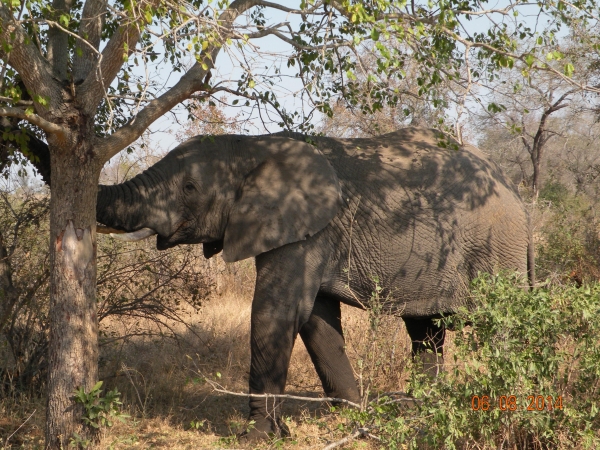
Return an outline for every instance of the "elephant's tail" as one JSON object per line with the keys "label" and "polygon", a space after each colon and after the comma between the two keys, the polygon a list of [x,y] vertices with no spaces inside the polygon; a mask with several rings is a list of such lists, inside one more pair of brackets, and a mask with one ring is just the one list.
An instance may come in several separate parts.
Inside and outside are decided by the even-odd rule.
{"label": "elephant's tail", "polygon": [[530,226],[528,243],[527,250],[527,273],[530,290],[534,289],[535,285],[535,259],[533,239],[533,235]]}

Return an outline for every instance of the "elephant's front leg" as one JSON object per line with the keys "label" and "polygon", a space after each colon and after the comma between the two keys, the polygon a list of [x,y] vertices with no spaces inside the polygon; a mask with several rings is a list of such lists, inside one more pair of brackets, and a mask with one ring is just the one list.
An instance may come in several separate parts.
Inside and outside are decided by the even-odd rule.
{"label": "elephant's front leg", "polygon": [[[280,394],[284,392],[289,364],[294,342],[300,328],[310,317],[316,295],[319,288],[325,261],[319,251],[311,251],[315,246],[310,240],[291,244],[260,255],[256,257],[257,278],[251,316],[251,361],[249,387],[251,394]],[[253,427],[246,436],[249,439],[263,438],[272,433],[276,435],[286,435],[287,429],[282,423],[279,416],[280,400],[272,398],[250,397],[250,420],[254,422]]]}

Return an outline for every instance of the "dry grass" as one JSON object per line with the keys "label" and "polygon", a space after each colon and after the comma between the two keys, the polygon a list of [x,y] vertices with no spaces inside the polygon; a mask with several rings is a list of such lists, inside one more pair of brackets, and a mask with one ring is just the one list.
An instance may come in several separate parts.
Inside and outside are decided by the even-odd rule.
{"label": "dry grass", "polygon": [[[206,377],[216,381],[230,391],[247,392],[249,361],[249,338],[253,267],[247,264],[225,269],[218,264],[210,268],[217,279],[217,293],[197,312],[190,309],[186,327],[180,324],[171,324],[177,340],[155,337],[131,337],[103,347],[100,364],[100,377],[108,388],[117,387],[122,394],[124,410],[133,417],[105,431],[98,448],[124,449],[141,448],[195,449],[202,448],[243,448],[232,436],[244,429],[248,403],[246,398],[215,393],[201,378]],[[394,317],[382,317],[376,334],[372,329],[368,312],[344,306],[342,313],[348,352],[364,392],[400,390],[404,387],[410,345],[401,320]],[[320,448],[344,436],[336,428],[342,419],[328,412],[327,405],[287,400],[283,412],[293,437],[290,441],[261,444],[261,448]],[[35,409],[36,413],[10,440],[6,448],[42,448],[44,403],[29,399],[9,399],[0,403],[0,449],[6,439]],[[296,395],[319,397],[322,393],[320,382],[302,342],[299,338],[293,352],[286,392]],[[113,332],[126,335],[133,324],[114,321],[107,326]],[[370,442],[361,439],[345,448],[375,448]],[[156,325],[149,322],[141,325],[157,333]]]}

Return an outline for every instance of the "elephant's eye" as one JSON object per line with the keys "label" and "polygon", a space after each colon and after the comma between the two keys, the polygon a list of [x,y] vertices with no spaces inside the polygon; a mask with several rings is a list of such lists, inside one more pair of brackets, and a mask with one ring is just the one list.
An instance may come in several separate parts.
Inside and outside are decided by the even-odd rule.
{"label": "elephant's eye", "polygon": [[189,182],[185,184],[185,191],[187,192],[191,192],[195,191],[195,187],[193,183]]}

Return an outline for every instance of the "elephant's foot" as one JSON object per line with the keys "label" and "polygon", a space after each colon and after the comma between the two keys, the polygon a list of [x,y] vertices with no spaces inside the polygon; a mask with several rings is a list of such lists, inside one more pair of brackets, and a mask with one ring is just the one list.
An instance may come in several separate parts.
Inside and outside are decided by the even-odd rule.
{"label": "elephant's foot", "polygon": [[251,425],[249,425],[248,429],[239,436],[239,440],[241,443],[276,438],[288,438],[291,434],[287,425],[279,418],[274,420],[270,418],[262,417],[258,418],[250,418]]}

